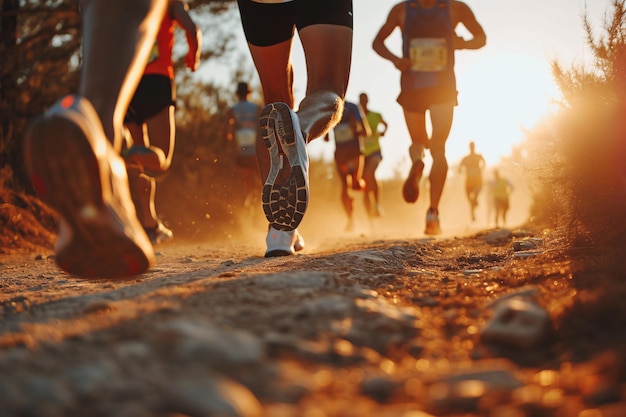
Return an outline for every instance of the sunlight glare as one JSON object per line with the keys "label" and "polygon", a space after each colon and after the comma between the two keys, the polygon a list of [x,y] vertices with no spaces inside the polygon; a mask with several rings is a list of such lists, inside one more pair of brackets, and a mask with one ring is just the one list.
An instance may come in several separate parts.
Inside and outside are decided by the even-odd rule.
{"label": "sunlight glare", "polygon": [[481,151],[489,162],[495,163],[499,158],[508,154],[513,146],[523,138],[522,129],[533,127],[549,110],[552,102],[557,96],[558,90],[551,76],[549,62],[527,55],[511,53],[490,56],[461,71],[457,71],[458,75],[459,103],[455,118],[454,132],[462,132],[465,140],[475,139],[483,145]]}

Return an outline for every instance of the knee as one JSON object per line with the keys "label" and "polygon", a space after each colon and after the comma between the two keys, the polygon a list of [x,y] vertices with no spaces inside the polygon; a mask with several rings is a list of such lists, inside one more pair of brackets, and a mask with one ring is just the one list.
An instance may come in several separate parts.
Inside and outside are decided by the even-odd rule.
{"label": "knee", "polygon": [[435,142],[431,144],[430,148],[430,152],[433,159],[434,160],[446,160],[445,151],[445,144]]}

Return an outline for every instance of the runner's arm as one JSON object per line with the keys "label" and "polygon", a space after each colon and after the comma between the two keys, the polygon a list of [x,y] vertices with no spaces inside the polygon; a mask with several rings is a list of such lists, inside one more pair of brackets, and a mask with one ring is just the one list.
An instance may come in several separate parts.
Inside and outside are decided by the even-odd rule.
{"label": "runner's arm", "polygon": [[397,56],[390,51],[386,46],[385,41],[398,26],[402,31],[402,20],[404,13],[404,3],[400,3],[392,8],[385,22],[377,34],[373,42],[372,46],[375,52],[383,58],[388,60],[393,63],[396,68],[401,71],[405,71],[409,69],[411,64],[409,59]]}
{"label": "runner's arm", "polygon": [[460,23],[471,33],[472,38],[467,40],[458,36],[455,39],[455,49],[479,49],[486,45],[486,35],[481,25],[480,25],[471,9],[464,2],[456,1],[452,4],[454,5],[453,14],[453,24],[455,28]]}
{"label": "runner's arm", "polygon": [[200,60],[202,36],[201,31],[194,22],[188,12],[188,7],[186,3],[181,0],[175,0],[171,2],[171,11],[173,19],[178,23],[185,32],[189,49],[185,59],[186,66],[192,71],[195,71],[198,67]]}

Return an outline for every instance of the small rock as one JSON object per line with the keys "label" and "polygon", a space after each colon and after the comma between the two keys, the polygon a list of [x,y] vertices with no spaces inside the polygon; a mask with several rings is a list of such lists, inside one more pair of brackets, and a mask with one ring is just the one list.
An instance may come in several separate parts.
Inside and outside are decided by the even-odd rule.
{"label": "small rock", "polygon": [[544,338],[547,334],[550,324],[550,319],[546,310],[534,303],[529,301],[517,298],[513,298],[497,304],[492,318],[485,327],[481,333],[482,340],[489,343],[493,343],[505,345],[512,347],[525,348],[529,348],[537,346]]}
{"label": "small rock", "polygon": [[191,380],[181,381],[172,386],[172,390],[169,394],[167,408],[172,412],[176,412],[191,416],[249,417],[260,417],[262,413],[262,408],[258,400],[245,386],[228,379],[215,377],[208,377],[201,380]]}

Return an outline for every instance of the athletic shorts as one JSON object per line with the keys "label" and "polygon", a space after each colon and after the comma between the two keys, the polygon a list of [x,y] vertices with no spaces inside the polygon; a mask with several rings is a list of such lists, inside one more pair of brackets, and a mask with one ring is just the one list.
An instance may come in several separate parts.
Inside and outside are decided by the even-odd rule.
{"label": "athletic shorts", "polygon": [[495,197],[494,202],[496,209],[503,210],[505,211],[509,209],[509,202],[508,198],[496,198]]}
{"label": "athletic shorts", "polygon": [[283,3],[260,3],[250,0],[238,0],[243,29],[248,43],[257,46],[271,46],[291,39],[294,34],[294,28],[299,31],[308,26],[318,24],[326,24],[342,26],[353,28],[352,0],[294,0]]}
{"label": "athletic shorts", "polygon": [[377,150],[365,156],[366,161],[367,159],[376,157],[380,158],[381,161],[382,159],[382,154],[380,150]]}
{"label": "athletic shorts", "polygon": [[467,177],[465,186],[467,192],[474,192],[479,193],[482,188],[482,178],[480,177],[476,178],[472,177]]}
{"label": "athletic shorts", "polygon": [[401,105],[403,109],[409,112],[424,112],[434,105],[438,104],[451,103],[455,106],[458,104],[457,97],[458,94],[456,90],[436,88],[424,88],[426,89],[406,90],[402,90],[396,101]]}
{"label": "athletic shorts", "polygon": [[357,143],[356,146],[336,146],[335,153],[335,160],[336,164],[340,166],[346,164],[351,161],[356,160],[363,154]]}
{"label": "athletic shorts", "polygon": [[135,123],[139,125],[143,124],[146,120],[162,111],[170,106],[175,106],[175,91],[173,81],[168,77],[163,75],[153,74],[145,74],[142,78],[132,99],[125,118],[125,123]]}

